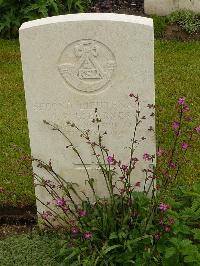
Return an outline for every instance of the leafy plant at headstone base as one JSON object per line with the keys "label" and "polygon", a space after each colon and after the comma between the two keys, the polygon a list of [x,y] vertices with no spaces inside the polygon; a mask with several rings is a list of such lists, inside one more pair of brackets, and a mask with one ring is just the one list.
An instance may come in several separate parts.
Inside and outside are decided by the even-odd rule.
{"label": "leafy plant at headstone base", "polygon": [[174,12],[168,16],[169,21],[171,24],[176,23],[181,26],[181,28],[190,34],[192,34],[200,32],[200,14],[193,11],[187,10],[179,10]]}
{"label": "leafy plant at headstone base", "polygon": [[169,17],[163,16],[158,16],[154,15],[150,17],[153,19],[154,25],[154,34],[155,38],[162,38],[164,34],[168,24],[169,23],[168,18]]}
{"label": "leafy plant at headstone base", "polygon": [[0,0],[0,36],[7,39],[14,38],[18,37],[18,30],[22,23],[28,21],[45,17],[58,15],[61,14],[73,13],[80,12],[84,12],[88,7],[90,3],[90,0],[31,0]]}
{"label": "leafy plant at headstone base", "polygon": [[[53,168],[52,162],[46,163],[39,159],[31,158],[36,165],[47,172],[51,179],[47,179],[35,173],[36,186],[41,186],[51,195],[52,201],[44,203],[40,198],[36,199],[46,207],[46,211],[39,213],[45,225],[57,230],[57,226],[64,228],[64,237],[61,242],[61,247],[58,254],[58,260],[65,265],[170,265],[199,265],[200,257],[200,183],[195,184],[192,188],[181,186],[178,182],[179,171],[185,164],[185,155],[192,146],[200,132],[200,125],[195,128],[190,124],[192,119],[189,114],[189,109],[184,97],[179,98],[176,106],[177,110],[177,118],[173,121],[171,130],[174,136],[171,148],[167,150],[159,146],[157,151],[158,165],[155,169],[144,169],[145,177],[143,188],[140,181],[132,180],[134,170],[139,160],[134,155],[135,148],[145,139],[137,136],[137,131],[146,117],[141,114],[139,96],[131,93],[130,100],[135,101],[136,109],[134,131],[130,147],[130,159],[127,163],[122,162],[105,147],[104,142],[107,133],[101,131],[101,120],[98,116],[97,110],[95,110],[95,116],[92,122],[97,126],[97,141],[92,140],[90,130],[81,130],[74,122],[67,122],[67,125],[75,129],[91,149],[101,171],[109,194],[109,198],[100,198],[95,191],[95,180],[91,177],[84,161],[76,147],[64,132],[56,125],[47,121],[43,122],[52,129],[59,132],[66,140],[68,149],[72,149],[82,163],[86,172],[87,180],[95,200],[90,199],[84,192],[77,191],[78,185],[64,180]],[[143,160],[153,163],[155,158],[154,154],[144,153]],[[154,105],[148,103],[149,115],[155,116]]]}

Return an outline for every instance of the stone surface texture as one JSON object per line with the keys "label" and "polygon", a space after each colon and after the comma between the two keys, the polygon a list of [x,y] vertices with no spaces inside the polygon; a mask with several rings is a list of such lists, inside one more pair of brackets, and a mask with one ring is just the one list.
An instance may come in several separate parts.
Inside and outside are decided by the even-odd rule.
{"label": "stone surface texture", "polygon": [[[25,23],[20,27],[20,45],[29,129],[31,152],[33,156],[47,162],[51,160],[53,168],[66,180],[78,183],[81,189],[90,194],[85,184],[86,174],[83,166],[72,150],[66,148],[68,141],[56,131],[51,130],[42,120],[46,120],[59,126],[68,136],[80,152],[91,176],[96,180],[95,186],[100,196],[108,196],[103,178],[88,147],[80,137],[80,133],[65,123],[69,121],[75,122],[80,129],[90,129],[95,140],[97,139],[97,126],[91,122],[95,115],[94,109],[98,108],[98,114],[101,118],[101,132],[107,131],[105,138],[105,143],[109,149],[109,154],[114,155],[126,165],[128,162],[130,141],[134,133],[136,104],[128,95],[132,92],[139,95],[141,115],[147,118],[139,127],[136,138],[147,138],[135,149],[135,157],[141,159],[133,177],[133,182],[144,181],[146,175],[141,171],[150,164],[142,159],[144,153],[155,154],[155,132],[150,127],[154,128],[154,116],[150,116],[152,110],[147,108],[147,104],[154,104],[154,49],[153,24],[151,19],[135,16],[111,14],[76,14],[46,18]],[[36,194],[44,203],[50,199],[48,195],[41,187],[36,187]],[[50,178],[45,171],[33,164],[33,171],[37,174],[46,178]],[[44,206],[38,202],[37,207],[39,212],[44,211]]]}
{"label": "stone surface texture", "polygon": [[185,9],[186,10],[191,10],[196,12],[200,12],[200,1],[198,0],[144,0],[144,10],[146,14],[151,14],[163,16],[168,15],[173,12],[177,10]]}

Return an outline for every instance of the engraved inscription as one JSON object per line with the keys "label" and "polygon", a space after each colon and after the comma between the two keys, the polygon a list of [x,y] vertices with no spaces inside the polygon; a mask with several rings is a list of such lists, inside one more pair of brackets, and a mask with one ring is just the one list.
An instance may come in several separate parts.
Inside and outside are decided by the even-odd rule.
{"label": "engraved inscription", "polygon": [[111,78],[116,67],[116,61],[114,56],[112,52],[108,47],[101,43],[97,41],[93,40],[79,40],[68,45],[64,50],[59,59],[58,68],[61,75],[68,84],[76,90],[89,93],[90,92],[96,91],[101,89],[107,85],[111,79]]}
{"label": "engraved inscription", "polygon": [[[111,149],[111,154],[119,144],[124,148],[120,150],[120,158],[126,158],[129,142],[132,136],[130,131],[127,136],[127,128],[134,132],[135,120],[135,113],[136,111],[135,106],[126,102],[122,102],[114,100],[87,100],[78,102],[75,104],[67,99],[63,99],[57,102],[52,101],[50,102],[37,102],[32,106],[36,116],[41,116],[52,123],[55,123],[70,139],[74,139],[74,143],[79,152],[80,153],[85,165],[91,169],[98,169],[97,162],[92,150],[89,149],[89,145],[81,139],[78,131],[66,121],[74,122],[82,131],[89,129],[91,138],[94,141],[98,141],[97,137],[99,132],[96,124],[92,122],[95,116],[94,109],[98,108],[98,115],[101,119],[100,127],[100,131],[102,135],[106,132],[104,139],[104,144]],[[145,115],[149,118],[143,121],[143,126],[138,128],[138,135],[143,136],[148,140],[147,136],[152,139],[153,131],[148,130],[150,126],[154,128],[154,118],[150,116],[142,111],[141,116]],[[83,169],[82,163],[79,157],[72,152],[70,156],[70,163],[73,165],[74,169]],[[100,154],[100,150],[96,152]]]}

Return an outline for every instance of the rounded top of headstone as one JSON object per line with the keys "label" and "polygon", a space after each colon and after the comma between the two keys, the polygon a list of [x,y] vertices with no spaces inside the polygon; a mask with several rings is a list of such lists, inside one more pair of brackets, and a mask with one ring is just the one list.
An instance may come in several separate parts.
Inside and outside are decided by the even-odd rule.
{"label": "rounded top of headstone", "polygon": [[108,13],[81,13],[77,14],[72,14],[56,16],[39,19],[23,23],[20,28],[19,31],[31,28],[55,23],[71,22],[84,21],[112,21],[130,23],[138,24],[147,26],[152,27],[153,27],[153,20],[150,18],[143,17],[139,16],[120,14]]}

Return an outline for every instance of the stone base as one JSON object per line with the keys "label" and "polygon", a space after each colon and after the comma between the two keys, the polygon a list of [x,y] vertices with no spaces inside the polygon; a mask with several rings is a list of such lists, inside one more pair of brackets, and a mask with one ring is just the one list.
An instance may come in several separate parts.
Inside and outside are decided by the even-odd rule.
{"label": "stone base", "polygon": [[152,15],[156,15],[163,16],[168,15],[177,10],[183,9],[190,10],[197,12],[200,12],[200,1],[198,0],[144,0],[144,10],[146,14]]}

